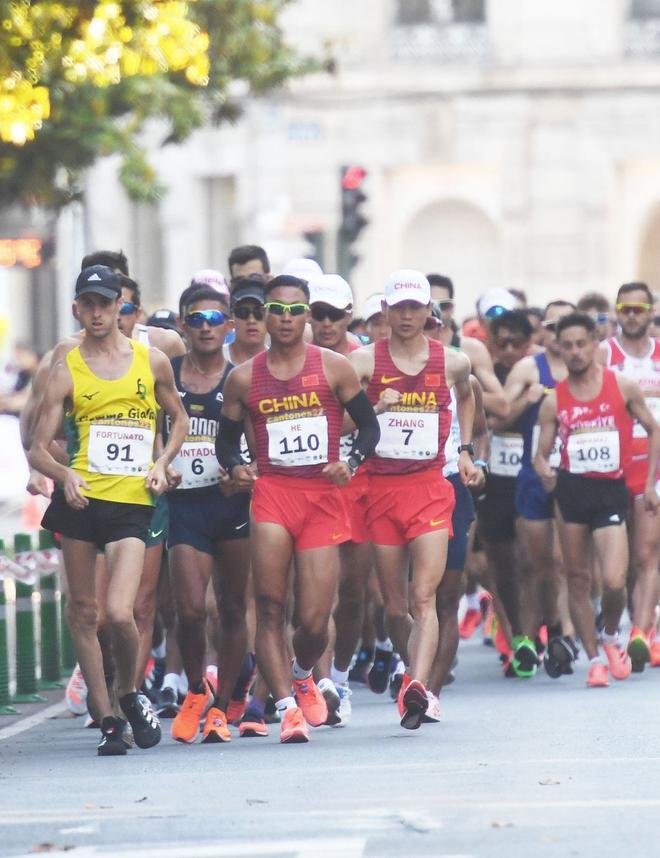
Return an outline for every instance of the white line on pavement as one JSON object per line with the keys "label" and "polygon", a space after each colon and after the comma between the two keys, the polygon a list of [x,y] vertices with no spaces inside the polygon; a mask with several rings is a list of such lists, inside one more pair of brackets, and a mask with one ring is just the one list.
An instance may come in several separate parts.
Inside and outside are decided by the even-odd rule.
{"label": "white line on pavement", "polygon": [[63,700],[45,708],[34,714],[21,719],[7,727],[0,729],[0,741],[12,737],[32,728],[49,719],[55,717],[66,710],[66,702]]}

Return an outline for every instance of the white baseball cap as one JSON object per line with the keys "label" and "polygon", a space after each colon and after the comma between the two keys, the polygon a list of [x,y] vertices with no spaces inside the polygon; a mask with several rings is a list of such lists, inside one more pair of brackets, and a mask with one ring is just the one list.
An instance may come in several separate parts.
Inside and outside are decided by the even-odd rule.
{"label": "white baseball cap", "polygon": [[477,302],[477,311],[480,317],[486,318],[489,312],[501,308],[493,314],[497,315],[516,309],[517,305],[515,297],[509,292],[502,288],[494,288],[488,290],[481,295]]}
{"label": "white baseball cap", "polygon": [[385,288],[385,300],[388,306],[393,306],[404,301],[411,301],[427,306],[431,300],[430,285],[425,275],[418,271],[411,269],[402,269],[391,273]]}
{"label": "white baseball cap", "polygon": [[293,276],[308,282],[322,276],[323,272],[321,268],[315,260],[307,258],[294,258],[285,264],[280,274]]}
{"label": "white baseball cap", "polygon": [[220,271],[211,269],[202,269],[194,274],[191,280],[191,285],[207,285],[225,295],[230,295],[229,287],[225,277]]}
{"label": "white baseball cap", "polygon": [[344,310],[353,305],[353,297],[351,289],[346,280],[339,275],[335,274],[325,274],[320,277],[314,279],[309,282],[310,298],[309,303],[311,305],[315,303],[324,303],[336,308]]}
{"label": "white baseball cap", "polygon": [[372,317],[383,312],[382,307],[382,303],[385,297],[383,293],[377,293],[368,298],[363,307],[361,316],[366,322]]}

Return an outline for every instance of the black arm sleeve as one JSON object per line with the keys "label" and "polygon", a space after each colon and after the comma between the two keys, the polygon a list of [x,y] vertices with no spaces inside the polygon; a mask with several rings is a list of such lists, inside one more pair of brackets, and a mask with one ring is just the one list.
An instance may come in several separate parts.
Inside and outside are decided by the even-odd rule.
{"label": "black arm sleeve", "polygon": [[218,434],[216,438],[215,449],[217,459],[220,464],[230,475],[233,467],[243,464],[240,452],[240,442],[243,431],[243,421],[234,421],[226,417],[221,414],[219,423]]}
{"label": "black arm sleeve", "polygon": [[373,454],[380,438],[380,428],[377,417],[365,391],[361,391],[344,406],[358,429],[356,439],[349,455],[360,463]]}

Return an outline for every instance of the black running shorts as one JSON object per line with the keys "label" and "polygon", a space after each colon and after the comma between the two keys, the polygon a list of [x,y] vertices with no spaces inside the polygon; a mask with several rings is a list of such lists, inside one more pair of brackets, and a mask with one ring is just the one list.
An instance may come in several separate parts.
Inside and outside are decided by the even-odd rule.
{"label": "black running shorts", "polygon": [[563,519],[567,523],[586,525],[592,530],[610,526],[617,526],[625,523],[630,500],[624,479],[597,479],[572,474],[561,469],[558,473],[555,499]]}
{"label": "black running shorts", "polygon": [[107,501],[89,497],[89,504],[82,510],[73,509],[66,501],[63,492],[60,488],[56,488],[42,521],[42,527],[58,532],[62,537],[93,543],[102,551],[106,544],[130,537],[134,537],[146,542],[147,532],[153,513],[153,506]]}
{"label": "black running shorts", "polygon": [[516,484],[516,477],[506,477],[489,474],[486,480],[485,493],[476,500],[477,532],[483,542],[495,544],[513,540],[515,536],[515,524],[517,513],[515,504]]}

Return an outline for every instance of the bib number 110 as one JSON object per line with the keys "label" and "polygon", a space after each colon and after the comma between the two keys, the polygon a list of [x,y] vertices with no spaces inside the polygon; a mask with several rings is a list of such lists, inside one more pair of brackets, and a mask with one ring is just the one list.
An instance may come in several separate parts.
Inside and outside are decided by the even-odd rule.
{"label": "bib number 110", "polygon": [[317,434],[311,433],[304,438],[301,434],[290,438],[284,437],[279,440],[280,452],[283,455],[290,455],[310,451],[315,452],[319,450],[320,446],[320,440]]}

